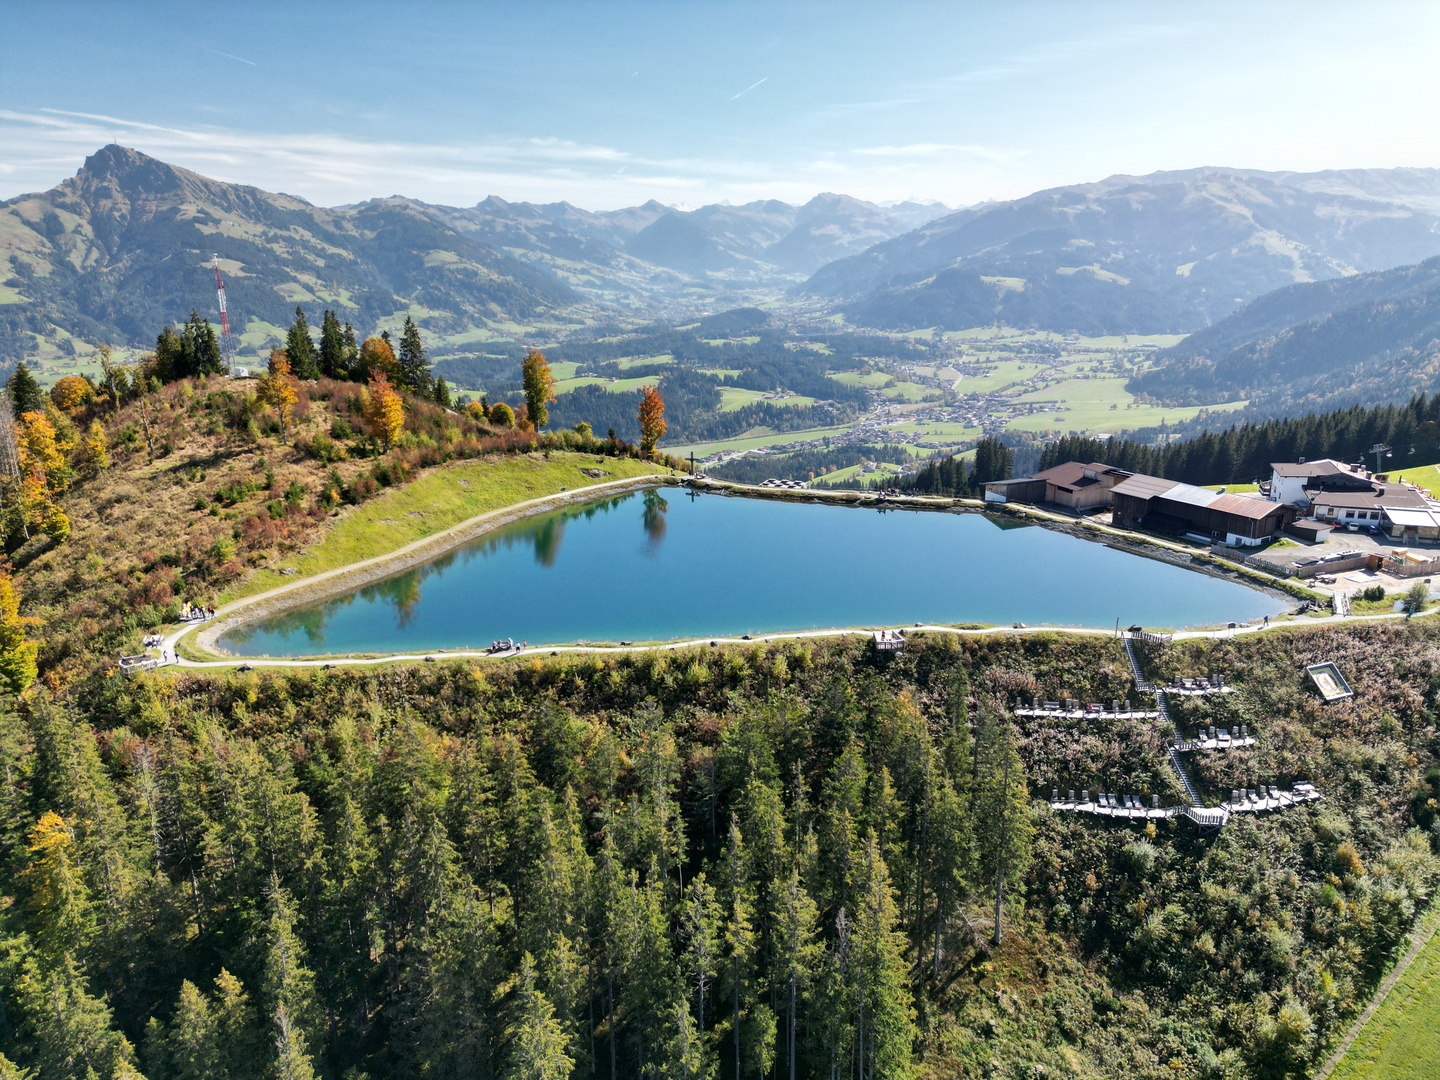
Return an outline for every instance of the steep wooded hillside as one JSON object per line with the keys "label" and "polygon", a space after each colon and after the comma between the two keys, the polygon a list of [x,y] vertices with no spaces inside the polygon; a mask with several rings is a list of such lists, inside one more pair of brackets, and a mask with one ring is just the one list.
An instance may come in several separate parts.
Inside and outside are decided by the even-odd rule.
{"label": "steep wooded hillside", "polygon": [[1434,393],[1440,371],[1440,258],[1415,265],[1333,280],[1289,286],[1258,299],[1227,318],[1156,355],[1156,364],[1130,383],[1132,391],[1179,403],[1250,400],[1255,409],[1276,413],[1339,404],[1393,402],[1417,393]]}

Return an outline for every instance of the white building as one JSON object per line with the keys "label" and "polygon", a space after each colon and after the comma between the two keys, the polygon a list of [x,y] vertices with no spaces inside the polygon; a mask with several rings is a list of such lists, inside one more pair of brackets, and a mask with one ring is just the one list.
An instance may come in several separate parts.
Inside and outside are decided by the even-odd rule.
{"label": "white building", "polygon": [[1369,472],[1361,466],[1353,466],[1328,458],[1307,462],[1302,459],[1297,463],[1272,463],[1272,474],[1268,495],[1274,501],[1308,508],[1312,499],[1306,491],[1368,491],[1372,488]]}

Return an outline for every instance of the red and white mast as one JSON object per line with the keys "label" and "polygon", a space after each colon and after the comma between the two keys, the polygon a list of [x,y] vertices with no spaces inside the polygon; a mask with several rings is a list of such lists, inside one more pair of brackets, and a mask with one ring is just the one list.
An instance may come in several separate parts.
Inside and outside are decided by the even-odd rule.
{"label": "red and white mast", "polygon": [[221,349],[223,358],[227,368],[233,365],[234,355],[233,343],[228,318],[225,289],[218,264],[218,254],[214,254],[213,258],[221,324]]}

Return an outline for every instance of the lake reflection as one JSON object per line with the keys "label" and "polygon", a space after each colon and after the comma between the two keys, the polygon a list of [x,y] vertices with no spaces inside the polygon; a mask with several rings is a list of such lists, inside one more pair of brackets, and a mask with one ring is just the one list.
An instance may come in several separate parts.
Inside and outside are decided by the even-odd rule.
{"label": "lake reflection", "polygon": [[223,636],[222,647],[245,656],[483,648],[504,637],[536,644],[596,640],[655,640],[856,625],[971,622],[1111,626],[1116,622],[1175,627],[1245,620],[1282,611],[1282,602],[1256,590],[1010,519],[968,514],[874,510],[677,493],[672,489],[626,494],[516,522],[425,563],[325,602],[243,626]]}

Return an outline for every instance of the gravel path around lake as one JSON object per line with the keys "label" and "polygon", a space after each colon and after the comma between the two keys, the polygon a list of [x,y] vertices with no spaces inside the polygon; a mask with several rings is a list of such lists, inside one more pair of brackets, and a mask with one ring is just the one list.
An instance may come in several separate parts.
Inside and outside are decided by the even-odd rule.
{"label": "gravel path around lake", "polygon": [[[588,502],[599,496],[619,494],[667,484],[668,478],[659,474],[604,482],[533,499],[481,514],[388,553],[294,581],[255,595],[237,599],[218,608],[215,617],[198,625],[184,625],[163,638],[161,648],[174,654],[179,641],[194,632],[196,647],[223,655],[217,644],[218,638],[236,626],[269,616],[298,605],[313,603],[389,576],[432,559],[465,542],[519,520],[560,509],[576,502]],[[243,659],[214,661],[206,666],[229,666]],[[180,658],[182,666],[200,663]]]}
{"label": "gravel path around lake", "polygon": [[[619,644],[552,644],[497,653],[480,650],[449,650],[357,656],[281,657],[233,657],[217,646],[218,638],[236,626],[343,593],[432,559],[466,541],[512,522],[608,494],[621,493],[675,482],[659,475],[606,482],[531,500],[482,514],[391,552],[290,583],[222,606],[211,621],[179,628],[163,638],[161,648],[176,659],[164,665],[197,668],[354,666],[452,659],[506,659],[563,652],[624,652],[778,640],[839,637],[895,627],[863,626],[772,633],[741,638],[721,637]],[[854,492],[786,491],[704,480],[694,485],[704,491],[790,500],[921,510],[999,510],[999,506],[971,500],[924,497],[883,498]],[[1178,631],[1173,639],[1217,638],[1298,628],[1407,618],[1403,613],[1382,613],[1368,616],[1326,616],[1297,621],[1258,622],[1232,628]],[[1083,539],[1088,531],[1128,542],[1139,541],[1172,555],[1194,555],[1193,548],[1091,522],[1079,530],[1075,519],[1026,506],[1019,515],[1062,527]],[[905,629],[960,635],[1055,633],[1095,635],[1113,633],[1111,629],[1066,626],[960,627],[918,623]],[[177,643],[195,633],[194,645],[215,657],[197,661],[177,654]],[[1414,617],[1440,613],[1439,607]]]}

